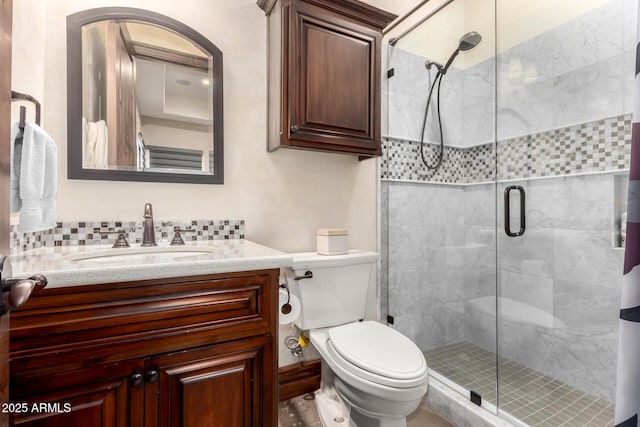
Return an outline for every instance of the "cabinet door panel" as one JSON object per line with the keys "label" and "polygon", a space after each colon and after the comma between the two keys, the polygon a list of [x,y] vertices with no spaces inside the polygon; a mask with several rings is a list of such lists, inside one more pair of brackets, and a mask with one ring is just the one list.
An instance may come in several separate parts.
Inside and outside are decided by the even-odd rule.
{"label": "cabinet door panel", "polygon": [[[245,399],[244,392],[251,389],[252,376],[255,369],[255,352],[240,355],[240,359],[228,363],[214,364],[183,375],[178,374],[180,378],[173,377],[172,394],[181,393],[183,398],[182,419],[184,427],[193,427],[222,425],[235,426],[249,426],[251,418],[251,400]],[[207,417],[202,416],[203,407],[208,409]],[[171,421],[177,421],[174,413]],[[171,425],[179,425],[177,422]]]}
{"label": "cabinet door panel", "polygon": [[[11,421],[13,426],[46,427],[70,426],[77,427],[142,427],[144,412],[143,404],[144,389],[141,385],[137,387],[130,385],[131,376],[144,370],[144,360],[137,361],[129,361],[58,373],[41,377],[39,383],[32,377],[27,382],[30,387],[19,387],[17,392],[12,394],[12,401],[27,403],[29,410],[25,413],[14,415]],[[20,381],[19,377],[13,381]]]}
{"label": "cabinet door panel", "polygon": [[370,54],[371,46],[368,42],[348,34],[340,33],[303,21],[302,36],[304,57],[301,62],[301,74],[306,77],[304,82],[301,81],[302,121],[302,127],[318,125],[340,128],[346,133],[365,135],[369,134],[370,96],[369,92],[371,79],[370,72],[371,59]]}
{"label": "cabinet door panel", "polygon": [[[270,353],[271,337],[261,337],[181,352],[150,359],[147,363],[147,370],[157,370],[160,374],[158,383],[147,384],[145,394],[158,396],[156,409],[152,407],[152,402],[147,398],[146,411],[157,411],[156,425],[167,427],[236,427],[269,426],[275,425],[274,414],[270,404],[273,400],[271,393],[274,379],[272,374],[265,374],[266,366],[270,372],[273,362],[264,356]],[[154,418],[149,414],[148,420]]]}
{"label": "cabinet door panel", "polygon": [[[12,426],[29,427],[122,427],[138,425],[140,423],[130,422],[128,407],[127,378],[108,382],[75,388],[45,395],[32,400],[28,403],[30,408],[36,405],[37,410],[30,410],[28,414],[17,416],[12,420]],[[58,408],[51,406],[40,406],[41,403],[58,404]]]}
{"label": "cabinet door panel", "polygon": [[380,48],[380,33],[374,30],[316,6],[300,2],[291,5],[290,44],[288,77],[289,81],[289,139],[293,145],[315,149],[325,149],[374,155],[379,154],[379,106],[380,60],[376,53]]}

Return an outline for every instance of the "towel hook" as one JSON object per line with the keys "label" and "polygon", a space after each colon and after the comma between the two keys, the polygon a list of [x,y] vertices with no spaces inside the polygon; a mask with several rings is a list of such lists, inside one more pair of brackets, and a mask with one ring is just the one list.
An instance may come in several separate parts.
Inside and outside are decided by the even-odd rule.
{"label": "towel hook", "polygon": [[[11,91],[12,100],[22,100],[29,101],[35,104],[35,123],[40,126],[41,110],[41,106],[39,102],[35,98],[30,95],[20,93],[15,91]],[[20,108],[20,118],[19,126],[22,130],[24,127],[26,116],[26,107],[22,106]]]}

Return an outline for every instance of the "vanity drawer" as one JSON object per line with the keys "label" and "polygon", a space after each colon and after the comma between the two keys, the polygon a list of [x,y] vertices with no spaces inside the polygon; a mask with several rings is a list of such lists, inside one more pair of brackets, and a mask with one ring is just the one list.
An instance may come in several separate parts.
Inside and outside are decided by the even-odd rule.
{"label": "vanity drawer", "polygon": [[[94,285],[47,289],[34,295],[20,310],[11,314],[11,362],[21,360],[34,369],[34,356],[54,356],[58,370],[67,363],[73,367],[126,359],[140,356],[273,333],[276,323],[278,269],[247,272]],[[113,344],[118,346],[117,354],[113,352]],[[77,360],[80,353],[83,361]]]}

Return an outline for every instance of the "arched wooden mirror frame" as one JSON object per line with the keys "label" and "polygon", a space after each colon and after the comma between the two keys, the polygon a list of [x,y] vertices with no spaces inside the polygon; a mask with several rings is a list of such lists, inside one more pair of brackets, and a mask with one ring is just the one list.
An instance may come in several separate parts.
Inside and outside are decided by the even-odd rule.
{"label": "arched wooden mirror frame", "polygon": [[[170,17],[143,9],[120,7],[105,7],[83,11],[67,16],[67,93],[68,179],[134,181],[215,184],[224,184],[223,124],[223,56],[221,51],[208,39],[190,27]],[[98,169],[83,168],[82,101],[83,92],[82,73],[82,26],[102,20],[126,20],[154,24],[168,29],[189,39],[212,56],[213,90],[213,172],[206,174],[198,174],[174,172],[161,172],[130,170]]]}

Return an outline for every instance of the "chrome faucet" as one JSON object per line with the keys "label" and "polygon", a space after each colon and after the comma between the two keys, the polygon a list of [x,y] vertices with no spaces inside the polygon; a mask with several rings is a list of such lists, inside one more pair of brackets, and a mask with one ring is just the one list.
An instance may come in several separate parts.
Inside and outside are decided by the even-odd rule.
{"label": "chrome faucet", "polygon": [[146,203],[144,209],[144,216],[143,237],[141,246],[157,246],[153,218],[152,206],[151,203]]}

